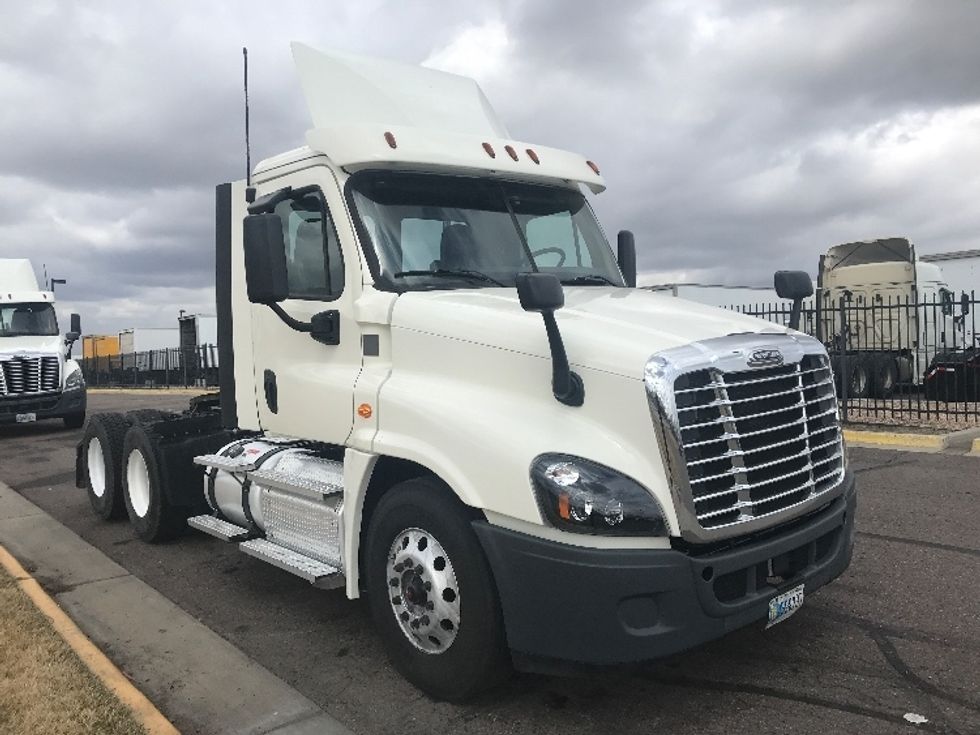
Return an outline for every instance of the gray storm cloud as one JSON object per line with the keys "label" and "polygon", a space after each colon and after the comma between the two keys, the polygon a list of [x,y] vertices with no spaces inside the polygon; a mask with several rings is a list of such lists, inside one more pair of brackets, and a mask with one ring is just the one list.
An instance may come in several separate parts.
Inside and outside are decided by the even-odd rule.
{"label": "gray storm cloud", "polygon": [[818,253],[838,241],[896,234],[908,235],[923,252],[980,247],[980,43],[980,5],[973,3],[862,2],[787,3],[519,2],[493,3],[204,3],[37,2],[6,10],[0,40],[0,257],[26,256],[70,281],[62,306],[85,314],[87,331],[172,324],[178,309],[212,312],[213,186],[244,175],[240,48],[250,46],[253,161],[301,144],[308,120],[289,57],[290,39],[435,66],[476,76],[516,138],[580,151],[599,162],[611,188],[592,201],[609,235],[622,227],[635,230],[645,280],[766,284],[777,267],[814,267]]}

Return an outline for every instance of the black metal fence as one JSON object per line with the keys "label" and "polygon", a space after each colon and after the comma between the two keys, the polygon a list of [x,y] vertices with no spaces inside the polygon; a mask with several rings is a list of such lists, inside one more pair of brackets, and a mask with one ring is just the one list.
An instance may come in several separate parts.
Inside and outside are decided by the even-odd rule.
{"label": "black metal fence", "polygon": [[[947,426],[980,424],[980,318],[976,291],[954,299],[947,291],[932,298],[915,300],[881,291],[868,298],[858,293],[831,299],[819,293],[804,303],[799,329],[820,340],[828,348],[835,374],[842,419],[849,422]],[[789,323],[791,303],[730,305],[730,309],[785,325]]]}
{"label": "black metal fence", "polygon": [[218,355],[217,346],[208,344],[190,348],[172,348],[106,356],[83,358],[80,362],[87,385],[95,387],[193,387],[216,386],[218,382]]}

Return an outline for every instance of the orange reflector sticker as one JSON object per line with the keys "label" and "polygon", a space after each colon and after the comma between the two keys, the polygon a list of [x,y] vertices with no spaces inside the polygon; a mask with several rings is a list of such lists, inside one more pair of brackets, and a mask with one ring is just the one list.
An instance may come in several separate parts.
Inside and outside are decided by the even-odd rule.
{"label": "orange reflector sticker", "polygon": [[373,412],[372,405],[365,403],[363,403],[358,406],[357,411],[358,415],[362,418],[366,419],[371,418]]}
{"label": "orange reflector sticker", "polygon": [[558,498],[558,512],[560,517],[565,520],[570,520],[570,506],[568,493],[561,493]]}

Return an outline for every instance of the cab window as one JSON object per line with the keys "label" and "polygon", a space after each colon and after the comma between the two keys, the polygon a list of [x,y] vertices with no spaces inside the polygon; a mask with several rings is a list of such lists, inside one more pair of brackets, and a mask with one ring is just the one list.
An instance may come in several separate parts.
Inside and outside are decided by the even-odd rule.
{"label": "cab window", "polygon": [[281,202],[274,208],[282,223],[287,265],[287,280],[290,298],[314,300],[334,300],[343,292],[344,280],[343,263],[337,235],[322,195],[318,192],[309,192]]}
{"label": "cab window", "polygon": [[526,225],[526,235],[528,246],[538,267],[591,267],[592,263],[588,246],[583,241],[582,235],[575,224],[569,211],[531,218]]}

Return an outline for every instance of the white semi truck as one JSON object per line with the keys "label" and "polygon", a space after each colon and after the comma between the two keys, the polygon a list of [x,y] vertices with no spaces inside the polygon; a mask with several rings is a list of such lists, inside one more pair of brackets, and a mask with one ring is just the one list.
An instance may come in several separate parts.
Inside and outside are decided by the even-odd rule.
{"label": "white semi truck", "polygon": [[394,666],[432,697],[462,701],[500,680],[514,666],[533,670],[563,662],[602,665],[652,659],[694,646],[746,625],[771,625],[791,615],[811,593],[844,572],[851,555],[857,493],[846,459],[827,353],[818,341],[778,325],[636,289],[632,237],[621,232],[618,264],[581,190],[604,190],[598,166],[575,154],[512,139],[473,80],[435,71],[293,46],[293,52],[314,121],[305,146],[258,163],[251,180],[220,184],[216,191],[216,274],[220,391],[181,414],[95,414],[78,448],[77,481],[102,517],[128,516],[139,537],[151,543],[174,537],[189,525],[318,586],[369,600],[372,617]]}
{"label": "white semi truck", "polygon": [[29,423],[44,419],[61,418],[68,428],[80,428],[84,423],[86,408],[86,388],[80,366],[70,357],[71,347],[80,335],[80,320],[77,314],[71,314],[71,330],[63,337],[59,330],[53,292],[41,289],[30,261],[26,259],[0,259],[0,424]]}
{"label": "white semi truck", "polygon": [[972,323],[968,318],[970,300],[964,293],[956,294],[947,284],[940,266],[917,258],[914,245],[907,239],[895,237],[845,243],[833,247],[820,257],[818,277],[821,299],[820,336],[828,344],[836,373],[845,374],[848,396],[858,398],[870,397],[888,398],[901,383],[918,385],[929,378],[928,368],[937,356],[948,356],[974,347]]}

